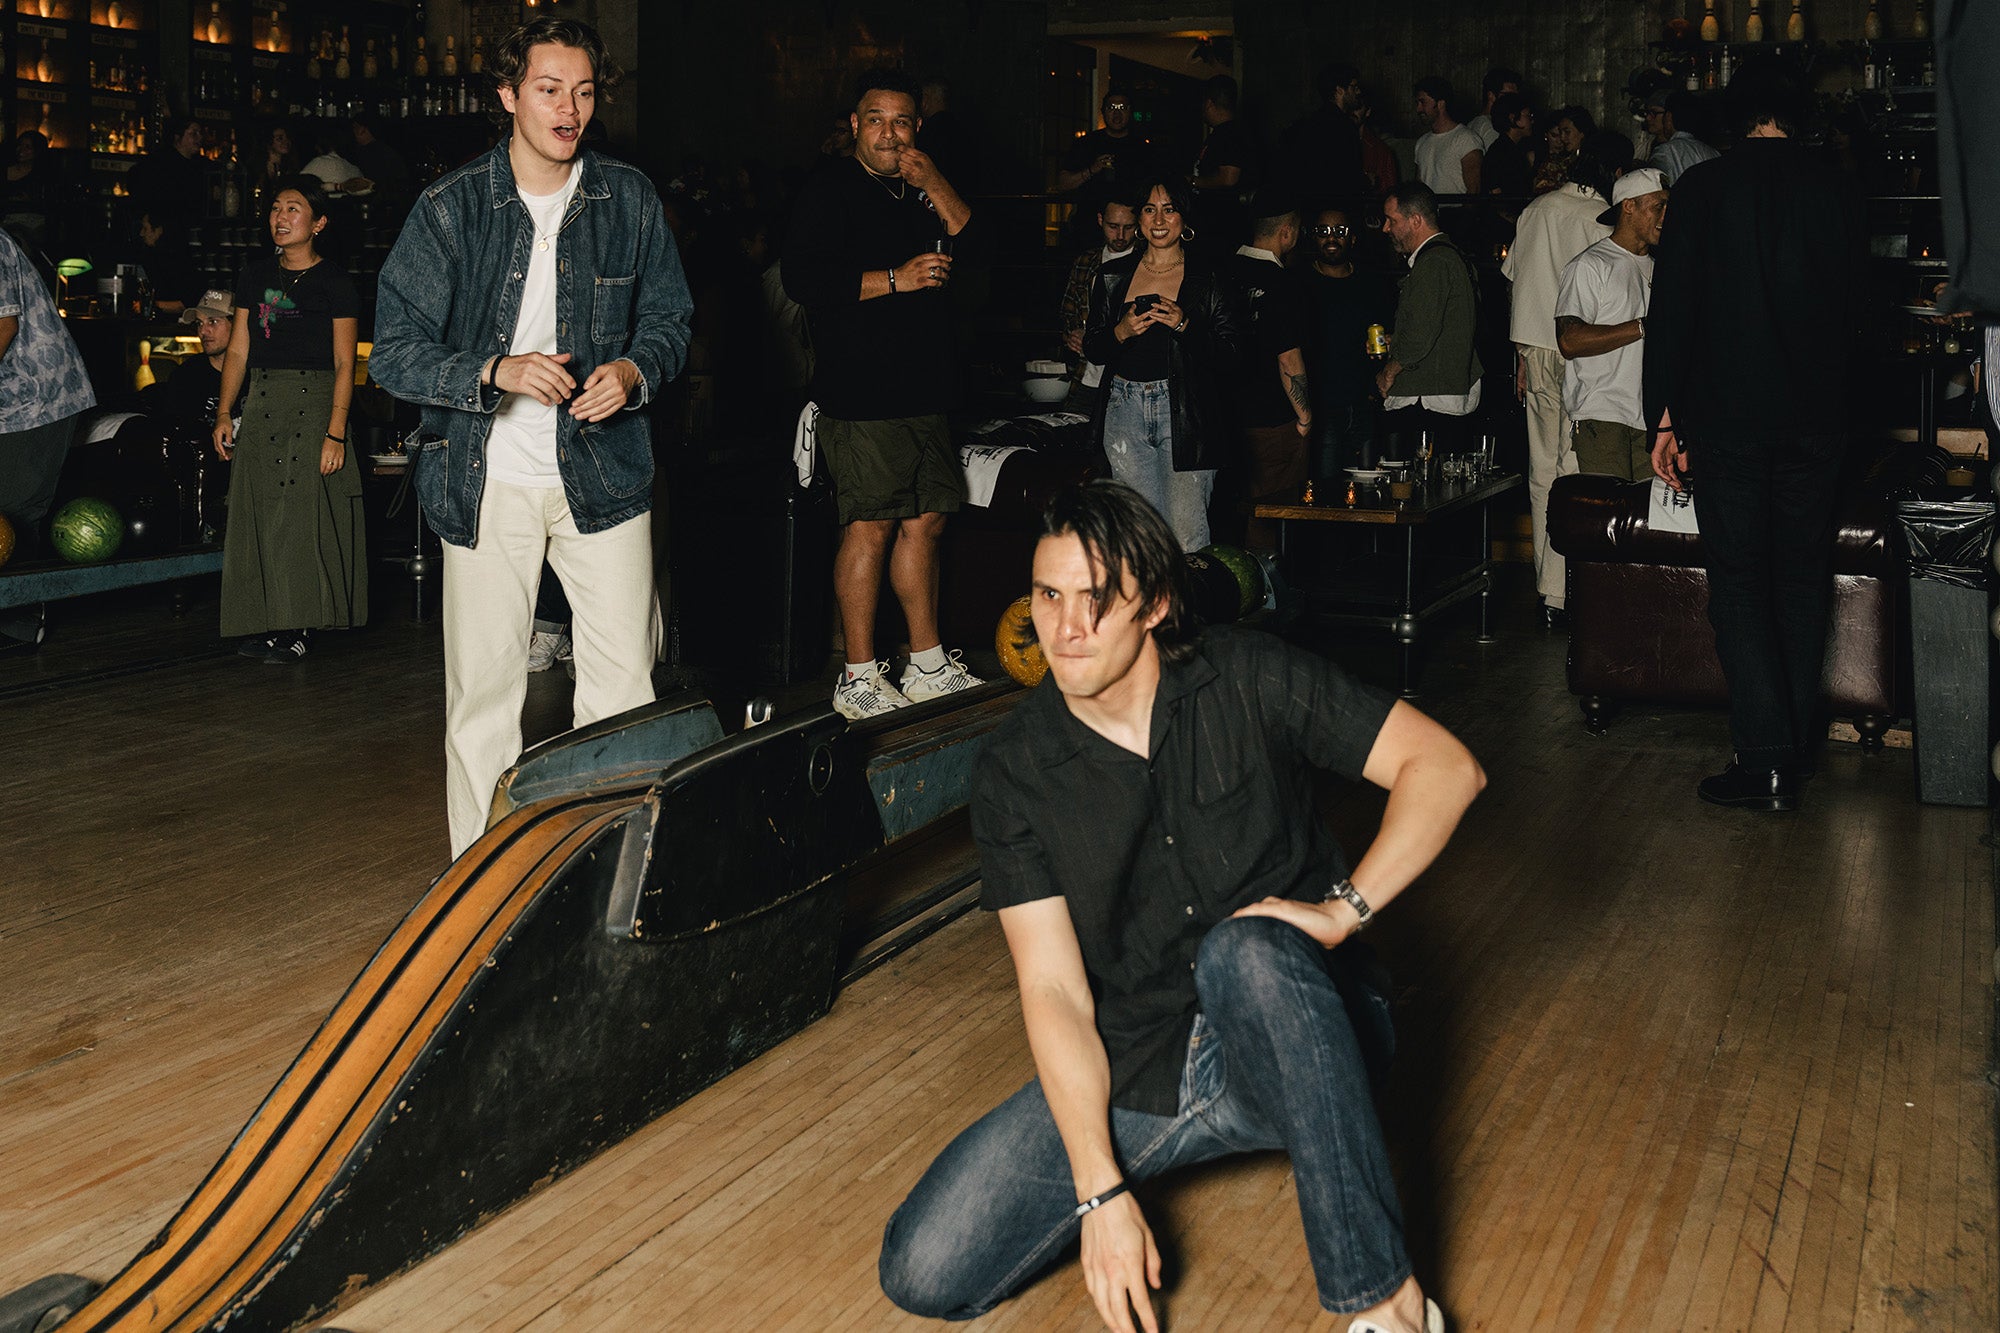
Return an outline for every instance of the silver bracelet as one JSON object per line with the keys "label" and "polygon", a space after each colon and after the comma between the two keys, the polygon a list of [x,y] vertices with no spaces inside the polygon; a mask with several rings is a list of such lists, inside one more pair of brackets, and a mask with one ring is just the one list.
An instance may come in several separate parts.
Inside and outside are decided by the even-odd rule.
{"label": "silver bracelet", "polygon": [[1337,899],[1345,901],[1353,908],[1358,917],[1356,932],[1367,927],[1373,919],[1374,912],[1350,880],[1343,878],[1334,885],[1321,901],[1326,904]]}

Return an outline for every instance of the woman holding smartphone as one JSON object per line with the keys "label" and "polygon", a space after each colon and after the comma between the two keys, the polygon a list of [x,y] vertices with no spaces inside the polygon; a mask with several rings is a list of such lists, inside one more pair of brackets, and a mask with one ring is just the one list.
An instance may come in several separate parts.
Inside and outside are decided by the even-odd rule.
{"label": "woman holding smartphone", "polygon": [[237,433],[225,407],[214,425],[213,444],[220,458],[237,458],[232,469],[223,569],[221,629],[225,636],[246,635],[240,653],[274,663],[297,662],[308,653],[312,629],[353,626],[366,620],[366,572],[360,477],[347,444],[358,335],[359,296],[350,278],[318,253],[315,242],[327,224],[325,195],[314,177],[296,176],[275,182],[268,217],[276,254],[247,264],[237,282],[235,327],[223,362],[221,404],[234,403],[247,374],[250,386]]}
{"label": "woman holding smartphone", "polygon": [[1133,254],[1105,263],[1094,286],[1084,334],[1084,354],[1108,371],[1098,408],[1097,435],[1115,478],[1141,492],[1167,520],[1186,552],[1209,544],[1208,505],[1217,467],[1225,460],[1231,433],[1225,388],[1237,362],[1240,334],[1233,303],[1218,270],[1188,250],[1193,231],[1184,224],[1191,193],[1184,179],[1161,177],[1150,181],[1136,198],[1140,242]]}

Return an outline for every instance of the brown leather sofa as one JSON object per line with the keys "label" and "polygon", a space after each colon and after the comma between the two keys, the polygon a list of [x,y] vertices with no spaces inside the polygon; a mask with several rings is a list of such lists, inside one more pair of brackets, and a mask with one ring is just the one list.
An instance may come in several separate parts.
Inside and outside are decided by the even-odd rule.
{"label": "brown leather sofa", "polygon": [[[1618,701],[1726,706],[1729,698],[1707,614],[1706,555],[1698,536],[1651,530],[1648,520],[1651,482],[1626,482],[1610,476],[1579,474],[1556,479],[1547,508],[1549,541],[1567,560],[1567,606],[1570,620],[1569,687],[1579,698],[1588,728],[1602,733]],[[1822,685],[1824,704],[1833,716],[1851,719],[1865,746],[1879,746],[1890,723],[1909,712],[1906,588],[1902,561],[1889,539],[1891,516],[1880,477],[1872,470],[1859,475],[1843,492],[1834,562],[1834,594]]]}

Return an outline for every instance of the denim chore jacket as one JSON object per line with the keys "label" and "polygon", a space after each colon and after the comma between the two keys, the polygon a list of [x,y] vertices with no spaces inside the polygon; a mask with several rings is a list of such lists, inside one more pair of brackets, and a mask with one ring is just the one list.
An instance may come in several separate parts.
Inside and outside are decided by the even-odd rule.
{"label": "denim chore jacket", "polygon": [[[533,221],[519,195],[505,142],[423,191],[380,274],[371,375],[391,395],[420,406],[425,435],[443,438],[424,445],[415,457],[415,489],[429,523],[443,540],[463,547],[476,545],[488,434],[502,394],[478,382],[487,360],[510,352],[533,240]],[[649,419],[631,409],[647,404],[684,368],[692,303],[674,240],[653,187],[639,170],[582,149],[574,169],[582,173],[557,237],[557,340],[579,389],[596,367],[623,358],[638,366],[639,381],[625,411],[591,425],[559,412],[557,456],[567,501],[581,533],[604,531],[650,509],[653,464]]]}

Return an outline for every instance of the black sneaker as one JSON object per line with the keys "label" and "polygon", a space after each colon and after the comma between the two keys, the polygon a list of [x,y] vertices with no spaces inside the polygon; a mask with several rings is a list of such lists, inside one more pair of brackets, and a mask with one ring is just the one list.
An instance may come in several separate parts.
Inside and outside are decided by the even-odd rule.
{"label": "black sneaker", "polygon": [[251,636],[241,641],[237,650],[239,655],[262,660],[267,657],[280,636],[276,634],[267,634],[260,636]]}
{"label": "black sneaker", "polygon": [[296,631],[275,636],[271,646],[265,654],[263,660],[271,664],[288,664],[300,661],[309,652],[309,639],[306,631]]}

